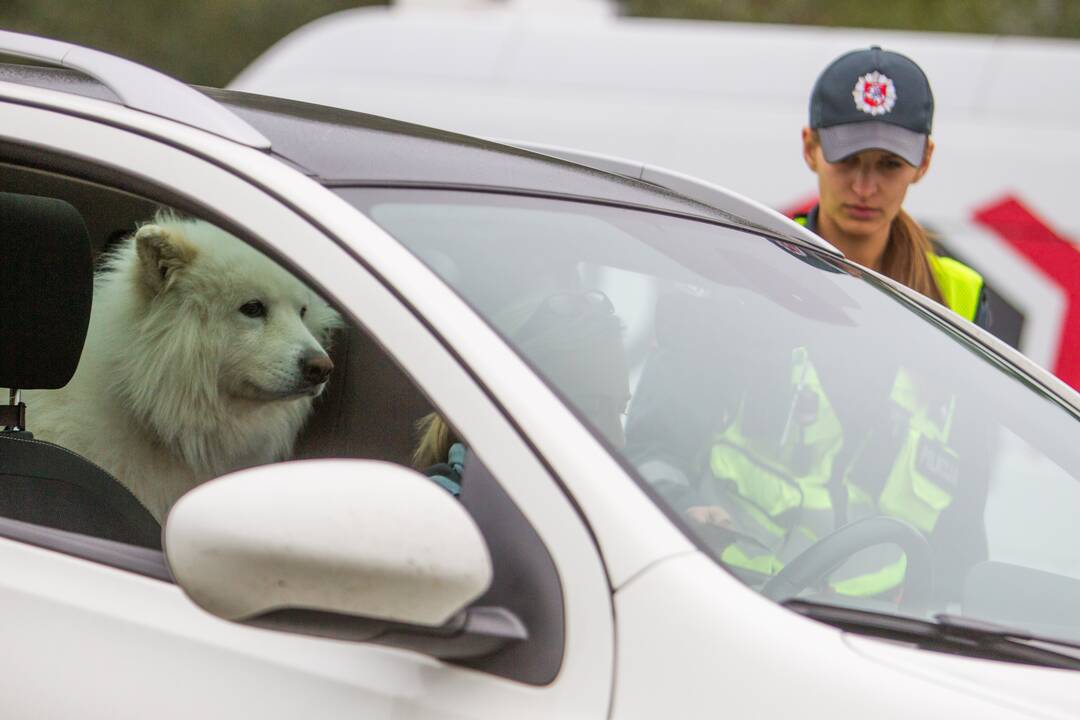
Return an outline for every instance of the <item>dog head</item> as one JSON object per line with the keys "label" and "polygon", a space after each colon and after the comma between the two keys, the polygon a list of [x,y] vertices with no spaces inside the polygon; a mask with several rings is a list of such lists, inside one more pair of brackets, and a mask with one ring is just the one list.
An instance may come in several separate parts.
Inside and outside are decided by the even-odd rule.
{"label": "dog head", "polygon": [[151,333],[164,362],[168,362],[192,385],[199,383],[226,399],[265,402],[318,396],[324,388],[333,366],[327,352],[331,332],[341,324],[340,317],[308,287],[261,253],[209,223],[159,215],[153,223],[141,226],[134,237],[134,281],[145,302],[146,312],[140,323],[145,333]]}

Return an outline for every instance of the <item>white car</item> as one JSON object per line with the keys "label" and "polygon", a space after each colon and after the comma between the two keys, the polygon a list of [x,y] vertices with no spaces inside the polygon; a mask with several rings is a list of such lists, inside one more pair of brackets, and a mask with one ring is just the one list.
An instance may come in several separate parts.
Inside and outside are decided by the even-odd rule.
{"label": "white car", "polygon": [[[117,58],[38,38],[0,33],[0,51],[67,67],[62,71],[22,65],[0,68],[0,187],[11,196],[61,199],[77,210],[98,253],[164,205],[223,226],[317,288],[346,318],[330,383],[296,449],[298,460],[243,469],[200,486],[176,502],[161,532],[94,461],[17,434],[36,429],[33,403],[0,439],[0,593],[4,646],[0,690],[3,717],[635,718],[732,717],[1075,717],[1080,708],[1080,529],[1080,398],[1055,378],[949,311],[844,260],[824,242],[755,203],[672,172],[566,150],[534,152],[365,115],[239,93],[193,89]],[[29,246],[11,240],[42,219],[0,215],[4,303],[0,381],[57,361],[53,346],[71,351],[63,288],[46,266],[15,262]],[[768,441],[788,452],[786,474],[818,440],[841,440],[829,462],[845,471],[821,486],[792,475],[769,487],[757,484]],[[435,411],[460,443],[448,463],[422,474],[410,468],[417,420]],[[835,578],[856,557],[884,546],[902,548],[900,572],[874,591]],[[932,508],[908,513],[892,481],[905,461],[916,483],[905,498]],[[812,536],[803,520],[827,507],[835,532]],[[917,432],[916,420],[944,428],[935,440]],[[731,470],[730,449],[758,469]]]}

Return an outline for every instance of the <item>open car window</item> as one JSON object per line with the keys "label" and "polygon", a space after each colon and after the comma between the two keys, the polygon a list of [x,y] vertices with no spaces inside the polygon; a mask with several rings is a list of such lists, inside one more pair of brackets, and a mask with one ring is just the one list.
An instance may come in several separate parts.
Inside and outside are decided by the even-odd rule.
{"label": "open car window", "polygon": [[[146,548],[161,548],[161,525],[171,505],[188,490],[212,478],[245,467],[296,458],[341,457],[371,458],[409,465],[416,442],[416,421],[433,410],[414,383],[362,328],[346,323],[324,298],[275,259],[213,223],[140,196],[76,178],[0,164],[0,217],[5,295],[5,332],[9,340],[0,369],[0,385],[16,391],[24,409],[5,417],[0,435],[0,517]],[[376,416],[374,406],[389,408]]]}

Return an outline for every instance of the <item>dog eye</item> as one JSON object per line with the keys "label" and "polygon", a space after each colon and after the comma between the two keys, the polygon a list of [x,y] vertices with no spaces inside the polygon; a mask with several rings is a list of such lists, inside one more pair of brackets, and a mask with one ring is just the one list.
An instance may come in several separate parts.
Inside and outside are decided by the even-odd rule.
{"label": "dog eye", "polygon": [[307,311],[307,307],[303,306],[300,311],[300,317],[303,318],[305,317]]}
{"label": "dog eye", "polygon": [[242,305],[238,310],[247,317],[255,318],[264,317],[266,314],[266,308],[262,302],[257,300],[253,300]]}

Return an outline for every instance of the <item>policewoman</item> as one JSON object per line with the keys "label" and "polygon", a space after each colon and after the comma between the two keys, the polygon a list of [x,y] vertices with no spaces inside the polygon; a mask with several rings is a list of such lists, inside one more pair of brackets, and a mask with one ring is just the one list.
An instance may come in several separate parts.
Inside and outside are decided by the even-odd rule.
{"label": "policewoman", "polygon": [[[951,445],[956,398],[924,373],[900,366],[858,370],[880,375],[880,396],[863,398],[865,407],[883,410],[873,417],[834,406],[838,396],[818,374],[810,348],[799,347],[782,360],[788,420],[781,428],[768,428],[753,418],[760,413],[754,387],[746,388],[730,421],[714,438],[700,504],[687,513],[700,524],[719,525],[738,532],[721,556],[727,566],[753,584],[764,582],[828,534],[860,518],[883,514],[905,521],[931,538],[954,498],[959,460]],[[989,320],[982,277],[964,264],[935,254],[924,230],[901,208],[908,188],[927,173],[935,146],[930,138],[934,100],[926,75],[905,56],[874,47],[844,54],[824,69],[811,91],[809,126],[802,131],[804,161],[818,176],[819,202],[807,215],[795,218],[860,264],[888,276],[943,304],[985,328]],[[833,571],[825,588],[839,594],[869,597],[896,597],[903,587],[907,559],[895,545],[866,549]]]}
{"label": "policewoman", "polygon": [[831,63],[816,80],[810,99],[809,126],[802,129],[803,156],[808,167],[818,176],[819,202],[807,215],[795,218],[858,263],[879,272],[947,306],[965,318],[987,329],[990,323],[983,280],[977,272],[953,259],[935,255],[926,232],[901,208],[909,187],[923,178],[930,168],[935,144],[930,137],[935,103],[930,86],[922,69],[906,56],[876,47],[846,53]]}

